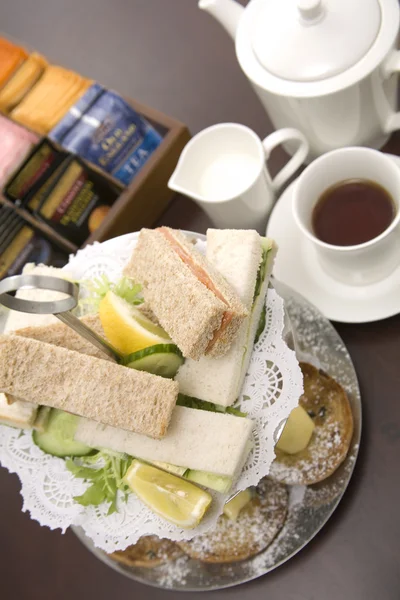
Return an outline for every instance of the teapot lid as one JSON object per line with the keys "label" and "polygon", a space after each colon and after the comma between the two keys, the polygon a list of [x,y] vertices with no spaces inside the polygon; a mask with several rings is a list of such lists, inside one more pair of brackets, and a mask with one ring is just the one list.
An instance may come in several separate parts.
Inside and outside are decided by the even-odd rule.
{"label": "teapot lid", "polygon": [[376,40],[381,26],[382,16],[378,0],[269,0],[262,2],[261,9],[255,16],[250,34],[252,50],[260,65],[272,74],[283,79],[301,82],[319,81],[341,73],[354,65],[364,57]]}

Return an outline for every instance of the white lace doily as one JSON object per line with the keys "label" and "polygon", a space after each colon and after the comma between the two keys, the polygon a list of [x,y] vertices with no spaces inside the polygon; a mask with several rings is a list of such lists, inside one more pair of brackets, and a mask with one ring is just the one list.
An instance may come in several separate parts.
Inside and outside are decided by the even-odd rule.
{"label": "white lace doily", "polygon": [[[174,540],[188,539],[213,527],[227,497],[214,492],[212,507],[198,527],[192,530],[183,530],[158,517],[144,505],[134,494],[130,494],[127,503],[119,501],[117,513],[107,516],[108,506],[83,507],[73,501],[73,497],[82,494],[88,484],[74,477],[66,468],[63,460],[43,453],[32,441],[31,432],[0,426],[0,463],[11,472],[17,473],[20,479],[24,511],[29,511],[33,519],[52,529],[59,528],[64,532],[71,525],[80,525],[95,545],[107,552],[124,549],[144,535],[153,534]],[[235,485],[235,490],[241,490],[258,483],[261,478],[268,474],[274,456],[274,448],[277,432],[291,411],[297,404],[303,389],[301,371],[293,351],[289,349],[282,337],[284,322],[284,309],[283,302],[274,289],[269,289],[267,299],[267,326],[254,350],[239,402],[240,407],[254,422],[254,447],[242,473]],[[125,263],[129,257],[136,242],[137,234],[129,234],[102,244],[97,244],[83,249],[70,259],[68,270],[77,279],[89,279],[106,273],[110,279],[118,279]],[[204,250],[205,244],[199,239],[197,243],[200,250]]]}

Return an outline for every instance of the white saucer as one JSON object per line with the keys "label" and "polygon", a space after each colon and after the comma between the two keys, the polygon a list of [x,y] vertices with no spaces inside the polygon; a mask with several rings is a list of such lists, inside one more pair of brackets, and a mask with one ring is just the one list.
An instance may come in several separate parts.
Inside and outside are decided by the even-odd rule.
{"label": "white saucer", "polygon": [[[267,235],[276,241],[279,248],[274,267],[274,277],[291,287],[319,309],[328,319],[348,323],[357,323],[377,321],[394,315],[400,312],[400,266],[387,278],[375,284],[366,286],[352,286],[343,284],[333,279],[323,271],[311,243],[301,235],[292,215],[292,206],[293,182],[284,192],[275,205],[267,227]],[[400,157],[388,155],[392,158],[400,169]]]}

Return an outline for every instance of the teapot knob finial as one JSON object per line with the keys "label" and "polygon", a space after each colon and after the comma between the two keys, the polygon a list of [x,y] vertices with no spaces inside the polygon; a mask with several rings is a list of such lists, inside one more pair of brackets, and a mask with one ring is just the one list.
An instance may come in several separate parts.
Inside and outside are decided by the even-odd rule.
{"label": "teapot knob finial", "polygon": [[309,21],[313,21],[317,19],[322,15],[323,11],[323,6],[321,0],[297,0],[297,6],[301,16],[304,20]]}

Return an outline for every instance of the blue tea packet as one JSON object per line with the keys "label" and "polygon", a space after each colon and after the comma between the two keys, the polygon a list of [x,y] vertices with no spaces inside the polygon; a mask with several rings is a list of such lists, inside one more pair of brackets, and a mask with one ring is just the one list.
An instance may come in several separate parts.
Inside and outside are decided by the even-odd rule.
{"label": "blue tea packet", "polygon": [[69,110],[61,120],[51,131],[48,136],[53,142],[58,142],[61,146],[64,137],[78,122],[82,116],[92,105],[97,99],[101,95],[105,92],[105,88],[99,84],[95,83],[85,93]]}
{"label": "blue tea packet", "polygon": [[[50,137],[60,143],[64,148],[96,165],[101,169],[111,174],[123,184],[128,185],[152,153],[162,141],[161,135],[120,96],[114,92],[105,89],[95,97],[96,91],[90,88],[83,98],[86,109],[77,119],[74,115],[74,111],[68,113],[66,125],[57,124],[58,133],[53,130]],[[92,91],[91,99],[85,101],[85,96]]]}

